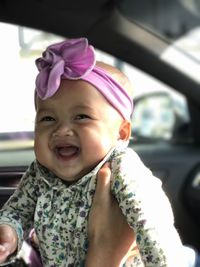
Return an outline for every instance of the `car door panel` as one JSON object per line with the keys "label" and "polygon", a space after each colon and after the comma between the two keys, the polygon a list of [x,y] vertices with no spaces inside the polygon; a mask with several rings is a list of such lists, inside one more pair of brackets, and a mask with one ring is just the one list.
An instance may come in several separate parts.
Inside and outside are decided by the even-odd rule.
{"label": "car door panel", "polygon": [[[200,207],[200,193],[199,189],[191,187],[192,182],[191,175],[200,163],[200,149],[193,146],[175,146],[168,143],[162,144],[153,144],[131,145],[141,158],[146,166],[150,168],[154,175],[162,181],[163,188],[167,195],[173,207],[175,218],[175,223],[178,230],[179,231],[184,243],[192,245],[200,249],[200,237],[196,234],[200,226],[199,217],[196,215],[198,212],[197,208]],[[189,205],[184,204],[189,202]],[[196,194],[193,194],[195,190]]]}

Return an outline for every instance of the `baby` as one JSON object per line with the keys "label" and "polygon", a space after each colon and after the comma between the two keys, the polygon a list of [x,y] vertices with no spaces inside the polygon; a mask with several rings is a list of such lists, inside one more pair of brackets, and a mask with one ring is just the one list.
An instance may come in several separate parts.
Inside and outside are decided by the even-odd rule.
{"label": "baby", "polygon": [[112,173],[111,186],[111,191],[117,200],[122,211],[128,223],[135,233],[139,254],[125,262],[124,266],[156,267],[167,266],[174,267],[185,266],[182,253],[182,245],[174,225],[172,210],[168,200],[161,188],[161,184],[143,164],[135,152],[127,146],[131,134],[132,96],[132,87],[127,77],[117,69],[102,62],[96,62],[94,49],[85,38],[68,40],[49,46],[40,58],[35,61],[39,72],[36,80],[35,103],[36,111],[34,152],[35,150],[36,159],[27,170],[14,194],[4,206],[0,213],[0,237],[6,235],[5,226],[12,229],[14,247],[13,251],[15,255],[20,249],[23,240],[27,238],[31,228],[35,229],[39,243],[39,248],[43,265],[47,267],[77,267],[84,266],[88,245],[88,216],[91,207],[96,185],[96,174],[105,163],[109,162]]}

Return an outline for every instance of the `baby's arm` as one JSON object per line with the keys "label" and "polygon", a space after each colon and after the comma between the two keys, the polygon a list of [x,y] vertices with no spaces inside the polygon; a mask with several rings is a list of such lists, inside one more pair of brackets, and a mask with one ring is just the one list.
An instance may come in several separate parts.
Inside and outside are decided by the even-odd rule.
{"label": "baby's arm", "polygon": [[118,201],[123,213],[128,221],[129,225],[133,228],[136,235],[137,244],[139,249],[142,260],[146,267],[159,267],[163,266],[168,267],[181,266],[185,266],[184,259],[183,246],[174,225],[174,219],[170,203],[161,187],[161,182],[156,178],[152,174],[144,165],[135,152],[128,149],[125,153],[117,154],[115,158],[112,159],[112,171],[113,175],[112,190]]}
{"label": "baby's arm", "polygon": [[[6,203],[0,211],[0,234],[1,262],[7,257],[7,253],[13,254],[13,258],[20,249],[22,244],[23,238],[28,237],[29,232],[33,225],[33,218],[35,207],[36,199],[36,195],[34,192],[35,190],[36,178],[30,174],[33,173],[33,169],[30,169],[34,166],[32,164],[31,166],[22,178],[18,187],[14,193]],[[12,243],[5,241],[8,236],[11,238],[8,240],[13,240],[13,247],[9,245],[9,249],[7,245]],[[4,230],[8,228],[8,233]]]}
{"label": "baby's arm", "polygon": [[8,257],[16,251],[17,247],[17,236],[16,232],[11,226],[7,225],[0,225],[0,263],[3,263],[7,258]]}

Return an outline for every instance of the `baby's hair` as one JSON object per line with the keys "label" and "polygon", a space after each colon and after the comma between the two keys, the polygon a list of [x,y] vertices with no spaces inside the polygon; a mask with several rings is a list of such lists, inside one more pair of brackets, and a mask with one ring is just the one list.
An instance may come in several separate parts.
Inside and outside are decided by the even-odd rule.
{"label": "baby's hair", "polygon": [[100,61],[98,61],[97,60],[96,65],[102,68],[115,80],[123,87],[130,97],[132,100],[133,98],[133,87],[128,77],[121,71],[115,67]]}

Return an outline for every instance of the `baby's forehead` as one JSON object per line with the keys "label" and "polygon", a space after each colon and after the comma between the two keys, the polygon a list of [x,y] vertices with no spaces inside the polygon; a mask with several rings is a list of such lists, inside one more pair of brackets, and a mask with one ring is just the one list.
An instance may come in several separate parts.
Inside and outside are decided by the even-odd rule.
{"label": "baby's forehead", "polygon": [[[122,118],[120,114],[108,101],[95,87],[94,85],[90,84],[86,81],[78,80],[80,81],[73,81],[65,79],[61,79],[61,85],[58,91],[52,97],[42,100],[37,94],[35,100],[35,105],[37,114],[48,112],[64,113],[67,109],[69,115],[78,112],[87,112],[96,116],[100,114],[99,118],[107,118],[107,120],[111,119],[112,121],[116,120],[120,122]],[[70,88],[69,83],[77,84],[74,86]]]}

